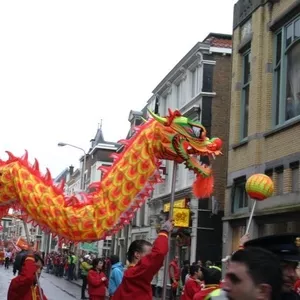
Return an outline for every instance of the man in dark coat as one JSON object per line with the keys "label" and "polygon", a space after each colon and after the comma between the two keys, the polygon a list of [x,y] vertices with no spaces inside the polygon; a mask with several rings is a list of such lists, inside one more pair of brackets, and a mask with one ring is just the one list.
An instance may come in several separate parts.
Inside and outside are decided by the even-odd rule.
{"label": "man in dark coat", "polygon": [[285,234],[268,236],[255,239],[249,241],[244,244],[244,248],[251,247],[258,247],[263,248],[272,252],[278,256],[281,262],[283,277],[283,283],[281,300],[300,300],[300,296],[294,291],[295,278],[297,278],[296,269],[300,260],[300,234],[291,233],[289,234]]}
{"label": "man in dark coat", "polygon": [[13,273],[15,276],[17,271],[18,271],[18,275],[20,273],[22,264],[27,254],[27,251],[25,250],[21,250],[16,256],[15,261],[13,267]]}

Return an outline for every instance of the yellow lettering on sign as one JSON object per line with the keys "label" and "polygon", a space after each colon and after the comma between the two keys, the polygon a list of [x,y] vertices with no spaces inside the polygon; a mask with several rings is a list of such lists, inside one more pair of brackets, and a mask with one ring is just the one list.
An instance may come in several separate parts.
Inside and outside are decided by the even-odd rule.
{"label": "yellow lettering on sign", "polygon": [[174,226],[177,227],[189,227],[190,219],[190,209],[186,208],[174,208],[173,216],[174,220]]}
{"label": "yellow lettering on sign", "polygon": [[[174,209],[175,207],[180,208],[185,208],[186,204],[186,199],[181,199],[174,202]],[[164,206],[163,211],[165,212],[169,212],[170,210],[170,203],[168,203],[164,204]]]}

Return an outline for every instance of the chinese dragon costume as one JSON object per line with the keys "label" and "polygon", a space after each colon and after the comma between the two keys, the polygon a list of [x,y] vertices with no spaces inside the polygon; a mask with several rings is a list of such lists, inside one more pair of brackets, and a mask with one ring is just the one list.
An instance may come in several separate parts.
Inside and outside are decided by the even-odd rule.
{"label": "chinese dragon costume", "polygon": [[28,153],[19,158],[7,151],[9,157],[6,161],[0,160],[0,217],[8,214],[8,209],[20,210],[26,222],[31,222],[35,225],[39,225],[44,230],[53,233],[66,241],[81,242],[90,242],[102,239],[118,231],[133,218],[135,212],[151,194],[154,184],[161,182],[159,170],[161,160],[170,160],[183,164],[197,175],[193,186],[194,194],[199,198],[207,197],[212,193],[213,185],[213,179],[211,167],[200,162],[196,156],[203,156],[214,157],[221,154],[222,141],[218,138],[209,139],[206,135],[206,130],[199,122],[195,122],[183,116],[177,110],[173,112],[169,110],[169,116],[161,117],[149,111],[152,117],[142,125],[136,128],[132,139],[119,141],[125,146],[121,154],[116,153],[112,155],[114,162],[111,167],[99,167],[103,173],[102,180],[91,184],[88,192],[73,196],[65,196],[64,191],[64,181],[59,186],[55,185],[48,169],[46,175],[41,175],[37,159],[32,166],[28,161]]}

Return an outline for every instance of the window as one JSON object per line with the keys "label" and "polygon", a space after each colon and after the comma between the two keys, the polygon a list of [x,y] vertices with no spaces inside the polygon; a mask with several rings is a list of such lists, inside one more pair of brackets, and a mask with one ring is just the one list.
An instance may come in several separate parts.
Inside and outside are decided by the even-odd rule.
{"label": "window", "polygon": [[233,184],[232,191],[233,211],[234,212],[248,207],[248,197],[245,188],[246,181],[246,177],[245,176],[236,179]]}
{"label": "window", "polygon": [[146,207],[146,205],[148,204],[144,203],[141,207],[140,210],[140,226],[144,226],[145,224]]}
{"label": "window", "polygon": [[176,95],[177,99],[176,100],[176,104],[177,108],[181,107],[182,105],[182,99],[183,101],[182,96],[183,91],[182,86],[182,82],[178,84],[177,87]]}
{"label": "window", "polygon": [[103,243],[103,247],[110,248],[112,243],[112,241],[110,240],[105,240]]}
{"label": "window", "polygon": [[86,176],[88,176],[87,171],[85,171],[83,179],[83,190],[85,191],[87,187],[89,184],[89,178]]}
{"label": "window", "polygon": [[98,167],[97,164],[94,164],[91,168],[91,181],[92,183],[98,180],[97,171],[98,171],[97,168]]}
{"label": "window", "polygon": [[202,86],[202,67],[198,66],[191,70],[191,98],[193,98],[198,95],[201,90]]}
{"label": "window", "polygon": [[242,64],[243,68],[242,72],[243,76],[242,81],[242,90],[241,111],[241,129],[240,136],[241,134],[241,139],[245,139],[248,135],[248,129],[249,107],[249,96],[250,92],[251,70],[251,53],[249,50],[243,54],[243,60]]}
{"label": "window", "polygon": [[151,99],[147,108],[153,112],[155,111],[155,101],[156,103],[155,99],[156,100],[154,96],[152,99],[152,101]]}
{"label": "window", "polygon": [[277,195],[282,195],[283,193],[283,183],[284,179],[283,166],[278,166],[280,167],[275,168],[276,176],[276,187]]}
{"label": "window", "polygon": [[102,254],[103,252],[103,257],[110,257],[110,250],[108,249],[103,249]]}
{"label": "window", "polygon": [[198,71],[197,73],[197,68],[195,69],[191,72],[192,82],[192,87],[191,85],[192,92],[191,94],[192,98],[196,96],[198,91],[197,90],[197,81],[198,77],[197,75]]}
{"label": "window", "polygon": [[168,97],[167,94],[165,98],[161,98],[160,104],[159,107],[159,112],[160,116],[164,116],[166,115],[166,111],[167,97]]}
{"label": "window", "polygon": [[137,226],[137,212],[135,212],[134,217],[132,219],[132,226],[135,227]]}
{"label": "window", "polygon": [[[111,163],[102,163],[101,166],[105,167],[109,167],[113,164]],[[104,174],[105,173],[101,171],[100,180],[101,181]]]}
{"label": "window", "polygon": [[110,255],[111,250],[112,242],[111,240],[104,240],[103,242],[103,246],[102,253],[103,257],[109,257]]}
{"label": "window", "polygon": [[144,234],[137,234],[133,236],[133,240],[148,240],[147,235],[147,233],[142,233]]}
{"label": "window", "polygon": [[245,41],[247,41],[251,38],[252,32],[252,19],[249,19],[241,28],[241,43],[245,43]]}
{"label": "window", "polygon": [[300,116],[300,16],[293,21],[282,28],[277,33],[275,37],[275,47],[274,76],[274,119],[274,126],[279,125],[284,123],[284,122],[294,118]]}
{"label": "window", "polygon": [[176,187],[178,188],[180,187],[182,182],[181,182],[182,180],[181,179],[182,175],[181,177],[182,167],[182,165],[180,164],[177,165],[176,178]]}
{"label": "window", "polygon": [[291,182],[292,192],[296,192],[299,191],[299,161],[297,161],[290,164],[291,172]]}
{"label": "window", "polygon": [[213,75],[214,65],[210,64],[204,64],[203,67],[203,86],[202,88],[203,92],[213,92]]}

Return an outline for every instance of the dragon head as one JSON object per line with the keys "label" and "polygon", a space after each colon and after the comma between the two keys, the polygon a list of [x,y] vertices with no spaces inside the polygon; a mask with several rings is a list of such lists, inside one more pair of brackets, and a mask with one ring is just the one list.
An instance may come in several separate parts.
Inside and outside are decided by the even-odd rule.
{"label": "dragon head", "polygon": [[185,164],[187,168],[195,173],[197,177],[193,187],[194,193],[197,197],[207,197],[212,193],[213,183],[213,179],[211,167],[197,159],[197,156],[210,158],[214,158],[221,154],[222,140],[218,138],[208,138],[206,130],[199,122],[193,121],[181,115],[181,113],[177,110],[173,112],[169,109],[169,116],[161,117],[149,111],[150,115],[161,125],[158,128],[160,138],[160,142],[156,152],[156,156],[161,159],[171,160]]}

